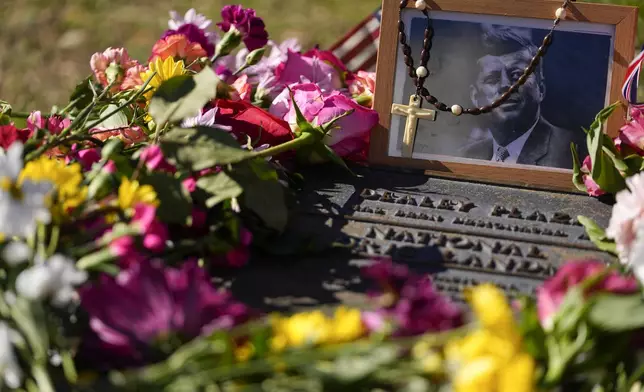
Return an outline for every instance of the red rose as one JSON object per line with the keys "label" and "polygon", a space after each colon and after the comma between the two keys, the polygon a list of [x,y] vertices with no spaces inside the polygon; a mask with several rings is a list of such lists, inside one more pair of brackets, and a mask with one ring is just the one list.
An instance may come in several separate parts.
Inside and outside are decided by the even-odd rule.
{"label": "red rose", "polygon": [[220,125],[230,126],[234,135],[241,144],[246,144],[249,136],[255,148],[262,145],[267,144],[272,147],[292,140],[294,136],[289,125],[286,121],[280,119],[260,108],[255,106],[248,102],[244,101],[235,101],[220,99],[216,101],[216,105],[219,109],[217,113],[216,123]]}
{"label": "red rose", "polygon": [[19,140],[24,143],[29,139],[31,131],[27,130],[17,129],[14,124],[4,125],[0,126],[0,147],[6,150],[16,141]]}

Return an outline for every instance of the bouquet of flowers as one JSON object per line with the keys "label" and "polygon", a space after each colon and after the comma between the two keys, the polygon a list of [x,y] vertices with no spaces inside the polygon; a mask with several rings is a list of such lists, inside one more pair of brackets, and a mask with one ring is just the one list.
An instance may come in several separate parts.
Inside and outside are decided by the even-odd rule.
{"label": "bouquet of flowers", "polygon": [[[22,114],[0,100],[0,389],[30,391],[315,391],[330,390],[471,391],[513,391],[554,390],[567,385],[579,390],[639,391],[644,370],[640,336],[644,322],[641,286],[632,274],[594,261],[571,262],[540,288],[537,298],[510,305],[499,289],[489,284],[468,289],[464,295],[474,313],[438,294],[429,277],[413,275],[406,267],[375,259],[362,273],[375,285],[368,308],[341,307],[329,312],[318,310],[289,314],[264,314],[238,301],[213,283],[213,271],[246,265],[251,246],[266,247],[286,230],[291,192],[298,180],[292,169],[303,164],[334,163],[348,170],[345,161],[361,162],[378,117],[371,107],[375,86],[373,73],[351,72],[331,53],[317,49],[303,52],[295,41],[271,42],[261,17],[240,6],[225,6],[216,29],[208,18],[191,9],[183,16],[172,12],[169,28],[153,46],[150,58],[143,64],[129,56],[125,48],[110,48],[91,57],[91,75],[77,86],[65,107]],[[639,219],[641,208],[630,222],[616,212],[614,226],[624,228],[618,247],[629,254],[640,254],[631,239],[634,219]]]}

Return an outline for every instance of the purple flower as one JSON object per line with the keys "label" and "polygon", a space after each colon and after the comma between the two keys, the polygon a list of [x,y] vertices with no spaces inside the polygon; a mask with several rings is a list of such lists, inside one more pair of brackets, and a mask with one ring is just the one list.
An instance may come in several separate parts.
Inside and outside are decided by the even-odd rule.
{"label": "purple flower", "polygon": [[164,268],[160,262],[142,262],[136,263],[121,271],[117,277],[102,276],[98,281],[80,290],[81,305],[88,315],[91,332],[84,341],[82,358],[94,359],[111,368],[141,365],[153,360],[158,360],[168,353],[162,347],[175,339],[182,343],[203,334],[208,334],[216,330],[231,328],[249,319],[249,309],[244,305],[232,300],[228,293],[219,291],[210,284],[207,274],[193,262],[185,262],[180,269]]}
{"label": "purple flower", "polygon": [[256,16],[254,9],[246,9],[239,5],[228,5],[223,7],[221,13],[223,21],[217,24],[223,32],[228,32],[233,27],[237,29],[242,35],[244,43],[250,52],[263,47],[268,43],[268,33],[266,32],[265,25],[262,19]]}
{"label": "purple flower", "polygon": [[410,273],[406,266],[394,264],[388,261],[382,261],[363,270],[363,275],[377,282],[382,291],[370,295],[380,299],[380,309],[364,313],[363,320],[368,329],[375,331],[379,331],[386,326],[388,321],[393,327],[393,335],[398,336],[414,336],[429,332],[445,331],[463,325],[464,318],[462,309],[447,298],[434,290],[430,278],[426,276],[417,276]]}
{"label": "purple flower", "polygon": [[190,42],[194,42],[199,44],[206,52],[208,56],[212,56],[215,51],[215,47],[210,38],[204,31],[194,24],[189,23],[181,25],[177,30],[170,29],[166,31],[161,38],[162,39],[172,35],[179,34],[185,35]]}

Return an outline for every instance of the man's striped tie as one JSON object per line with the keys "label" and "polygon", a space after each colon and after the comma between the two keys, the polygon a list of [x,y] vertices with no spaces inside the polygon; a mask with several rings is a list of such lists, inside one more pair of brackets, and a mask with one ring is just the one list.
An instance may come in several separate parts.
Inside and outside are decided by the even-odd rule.
{"label": "man's striped tie", "polygon": [[499,146],[496,152],[495,156],[495,160],[498,162],[504,162],[510,155],[508,151],[505,147],[501,146]]}

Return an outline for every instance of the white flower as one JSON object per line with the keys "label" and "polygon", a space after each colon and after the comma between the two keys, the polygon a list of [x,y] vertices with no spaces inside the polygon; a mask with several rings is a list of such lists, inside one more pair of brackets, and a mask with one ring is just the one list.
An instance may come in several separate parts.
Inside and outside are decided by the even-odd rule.
{"label": "white flower", "polygon": [[186,13],[184,17],[182,17],[175,11],[170,11],[170,15],[171,19],[168,23],[169,28],[173,30],[178,30],[182,26],[186,24],[192,24],[202,30],[208,29],[213,22],[205,16],[196,12],[195,8],[190,8]]}
{"label": "white flower", "polygon": [[[631,177],[626,180],[628,189],[619,192],[616,196],[616,203],[613,208],[612,214],[609,225],[606,231],[607,237],[615,240],[620,259],[623,264],[631,266],[634,271],[644,268],[644,257],[640,257],[640,255],[644,256],[644,219],[644,171]],[[640,279],[644,278],[640,274]]]}
{"label": "white flower", "polygon": [[23,376],[22,371],[18,363],[13,349],[12,340],[12,332],[5,322],[0,322],[0,372],[6,386],[12,389],[18,389],[21,385]]}
{"label": "white flower", "polygon": [[31,250],[29,246],[25,243],[20,241],[13,241],[6,245],[7,246],[3,249],[2,258],[7,264],[11,266],[16,266],[27,261],[31,255]]}
{"label": "white flower", "polygon": [[215,123],[218,108],[214,108],[209,110],[204,113],[200,112],[196,116],[187,118],[183,120],[181,126],[184,128],[191,128],[199,126],[204,126],[208,127],[215,128],[228,132],[232,131],[232,127],[220,125]]}
{"label": "white flower", "polygon": [[42,300],[46,298],[50,298],[53,305],[58,306],[64,306],[76,298],[76,291],[73,287],[81,284],[87,280],[87,273],[76,269],[73,261],[65,256],[59,255],[55,255],[44,262],[40,262],[20,273],[16,280],[16,290],[19,295],[31,300]]}
{"label": "white flower", "polygon": [[46,181],[33,182],[27,179],[18,184],[17,180],[23,165],[22,153],[23,145],[19,142],[14,142],[7,151],[6,155],[0,155],[0,232],[7,236],[13,236],[30,237],[35,231],[38,222],[49,223],[51,217],[49,210],[45,204],[47,195],[53,188],[53,183]]}

